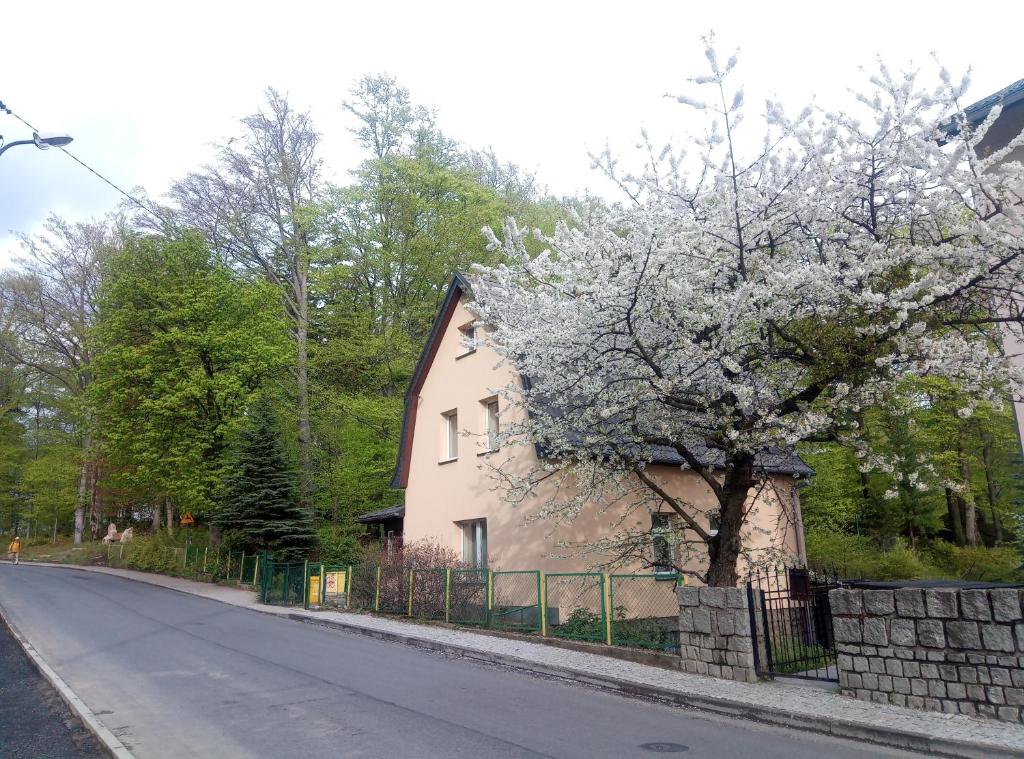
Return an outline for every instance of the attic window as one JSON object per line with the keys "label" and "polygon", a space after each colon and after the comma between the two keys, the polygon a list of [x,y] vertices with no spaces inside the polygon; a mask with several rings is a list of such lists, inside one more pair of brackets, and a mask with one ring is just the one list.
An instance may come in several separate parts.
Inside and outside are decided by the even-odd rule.
{"label": "attic window", "polygon": [[459,327],[463,351],[455,357],[458,359],[469,355],[476,352],[477,344],[477,330],[474,322],[469,322]]}

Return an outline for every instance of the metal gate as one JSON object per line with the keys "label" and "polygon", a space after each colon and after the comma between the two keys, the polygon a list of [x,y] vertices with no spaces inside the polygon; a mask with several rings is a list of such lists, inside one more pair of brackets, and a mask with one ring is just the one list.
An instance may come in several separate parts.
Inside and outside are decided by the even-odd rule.
{"label": "metal gate", "polygon": [[767,677],[783,676],[817,680],[837,681],[836,651],[828,593],[841,585],[836,577],[801,567],[780,567],[761,568],[751,573],[747,583],[748,603],[751,616],[751,629],[755,631],[754,660],[758,674]]}

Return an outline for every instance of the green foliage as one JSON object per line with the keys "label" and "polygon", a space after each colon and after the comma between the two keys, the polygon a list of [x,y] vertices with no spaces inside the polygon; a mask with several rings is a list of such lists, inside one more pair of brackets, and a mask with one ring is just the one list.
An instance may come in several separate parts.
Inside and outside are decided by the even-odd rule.
{"label": "green foliage", "polygon": [[114,556],[122,555],[117,565],[128,566],[139,570],[165,574],[178,574],[180,569],[180,561],[176,561],[174,549],[180,547],[175,540],[164,534],[151,535],[153,536],[141,535],[136,537],[130,542],[124,545],[123,552],[114,549]]}
{"label": "green foliage", "polygon": [[359,527],[354,525],[336,524],[324,524],[318,528],[317,533],[319,550],[315,559],[326,564],[341,565],[355,564],[360,561],[361,549],[358,538],[362,531]]}
{"label": "green foliage", "polygon": [[811,566],[834,570],[842,577],[853,579],[893,580],[937,578],[999,582],[1018,582],[1022,579],[1020,555],[1011,547],[959,547],[944,541],[933,541],[926,550],[914,551],[901,538],[883,549],[875,539],[825,530],[808,531],[806,538],[808,562]]}
{"label": "green foliage", "polygon": [[291,355],[286,328],[278,312],[276,291],[264,284],[240,280],[194,235],[178,239],[146,238],[132,241],[107,261],[100,301],[100,320],[94,332],[94,381],[89,391],[103,439],[103,451],[111,467],[107,481],[142,499],[171,496],[180,509],[200,514],[209,512],[223,461],[222,456],[231,427],[244,411],[263,382],[285,366]]}
{"label": "green foliage", "polygon": [[601,614],[582,608],[575,608],[565,621],[552,629],[555,636],[580,640],[605,640],[604,622]]}
{"label": "green foliage", "polygon": [[248,551],[269,550],[282,560],[302,559],[315,547],[317,538],[310,515],[300,507],[295,471],[282,446],[275,416],[269,402],[262,397],[251,408],[249,417],[236,442],[226,470],[224,496],[214,522],[239,546]]}

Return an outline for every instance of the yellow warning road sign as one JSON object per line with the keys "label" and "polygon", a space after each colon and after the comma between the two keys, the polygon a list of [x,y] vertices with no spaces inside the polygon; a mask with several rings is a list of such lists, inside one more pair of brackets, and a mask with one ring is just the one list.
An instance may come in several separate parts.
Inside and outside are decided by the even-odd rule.
{"label": "yellow warning road sign", "polygon": [[194,525],[195,521],[193,516],[190,512],[186,512],[180,519],[180,526],[185,526]]}

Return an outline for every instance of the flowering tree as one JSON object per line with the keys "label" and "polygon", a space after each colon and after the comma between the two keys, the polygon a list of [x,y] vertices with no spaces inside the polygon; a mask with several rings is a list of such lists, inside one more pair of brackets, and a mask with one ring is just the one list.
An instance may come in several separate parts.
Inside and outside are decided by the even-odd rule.
{"label": "flowering tree", "polygon": [[[623,175],[608,152],[594,161],[629,195],[629,203],[559,225],[538,256],[527,253],[524,231],[509,220],[500,239],[488,229],[490,243],[506,253],[507,263],[475,272],[475,307],[494,347],[527,378],[523,388],[507,388],[508,400],[528,413],[518,425],[503,425],[509,441],[542,445],[548,455],[527,475],[504,471],[502,481],[512,498],[543,493],[542,515],[571,518],[582,509],[624,500],[676,513],[684,528],[675,538],[703,558],[702,579],[711,585],[735,585],[752,494],[770,483],[760,456],[806,441],[840,440],[856,447],[864,468],[884,467],[910,487],[928,488],[926,470],[901,471],[899,462],[873,454],[856,421],[865,407],[886,403],[908,376],[943,376],[975,398],[997,400],[1023,379],[1001,352],[1001,329],[1022,330],[1024,310],[1024,208],[1021,204],[1024,170],[1019,164],[998,164],[1024,137],[981,159],[974,150],[1000,112],[998,106],[977,129],[967,124],[960,102],[968,81],[953,84],[944,70],[934,89],[923,90],[915,73],[894,76],[883,66],[849,112],[822,113],[811,107],[790,119],[777,104],[767,102],[758,149],[745,158],[738,149],[744,94],[728,85],[736,56],[723,66],[709,47],[710,73],[692,80],[711,94],[707,102],[684,96],[677,100],[707,115],[706,133],[692,142],[695,156],[670,145],[659,151],[644,136],[644,168],[637,175]],[[719,531],[708,530],[698,507],[669,492],[651,462],[665,449],[673,451],[702,479],[717,501]],[[609,542],[623,552],[644,537],[624,529]],[[541,488],[540,481],[571,477],[573,488]]]}

